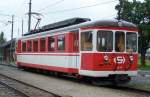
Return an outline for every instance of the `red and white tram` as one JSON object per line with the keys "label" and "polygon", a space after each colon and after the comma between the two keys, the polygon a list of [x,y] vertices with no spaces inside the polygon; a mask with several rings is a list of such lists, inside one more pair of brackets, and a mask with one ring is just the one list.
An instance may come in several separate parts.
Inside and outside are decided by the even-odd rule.
{"label": "red and white tram", "polygon": [[94,78],[107,78],[113,80],[119,80],[124,82],[128,82],[131,76],[136,76],[137,72],[138,48],[138,31],[137,26],[133,24],[128,22],[115,20],[109,20],[89,21],[88,19],[75,18],[59,22],[45,26],[38,30],[36,30],[24,35],[23,37],[17,40],[17,44],[16,51],[17,58],[16,62],[19,67],[29,68],[33,68],[51,71],[54,72],[59,72],[67,74],[72,75]]}

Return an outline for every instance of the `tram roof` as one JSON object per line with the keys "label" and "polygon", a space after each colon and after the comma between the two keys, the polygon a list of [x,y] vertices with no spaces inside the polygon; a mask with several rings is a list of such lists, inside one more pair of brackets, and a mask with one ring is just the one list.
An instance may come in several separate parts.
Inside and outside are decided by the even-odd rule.
{"label": "tram roof", "polygon": [[25,34],[24,35],[24,36],[37,33],[45,31],[48,31],[57,29],[67,27],[74,25],[80,24],[88,21],[91,21],[91,19],[87,18],[81,18],[77,17],[75,18],[67,19],[65,20],[50,24],[44,26],[39,29],[33,30]]}
{"label": "tram roof", "polygon": [[[88,27],[96,26],[109,27],[125,27],[132,28],[136,28],[138,27],[134,24],[133,23],[122,20],[115,20],[117,19],[111,20],[102,20],[90,21],[90,19],[84,18],[71,18],[73,19],[66,20],[52,24],[47,25],[40,28],[46,28],[45,30],[43,29],[38,29],[33,32],[31,32],[23,35],[25,36],[23,37],[27,37],[31,35],[36,35],[38,33],[53,33],[63,31],[69,31],[81,28]],[[56,25],[59,24],[59,26]],[[71,20],[73,21],[68,21]],[[76,23],[73,23],[74,22]],[[63,26],[64,25],[66,26]],[[53,28],[54,27],[56,28]]]}

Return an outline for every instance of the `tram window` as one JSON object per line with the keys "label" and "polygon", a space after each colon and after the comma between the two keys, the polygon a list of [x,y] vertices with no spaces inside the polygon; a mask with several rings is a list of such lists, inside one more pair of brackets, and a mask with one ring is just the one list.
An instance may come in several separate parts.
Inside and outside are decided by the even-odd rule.
{"label": "tram window", "polygon": [[117,31],[115,34],[115,51],[118,52],[124,52],[125,50],[125,36],[124,32]]}
{"label": "tram window", "polygon": [[45,38],[41,38],[40,41],[40,51],[43,52],[44,52],[46,47],[45,48],[46,44],[45,46],[46,42],[46,39]]}
{"label": "tram window", "polygon": [[37,40],[33,40],[33,52],[38,52],[38,40],[36,39]]}
{"label": "tram window", "polygon": [[32,42],[33,41],[29,40],[27,42],[27,51],[30,52],[32,51]]}
{"label": "tram window", "polygon": [[113,49],[113,32],[111,31],[98,31],[97,34],[97,49],[98,51],[107,52],[111,52]]}
{"label": "tram window", "polygon": [[16,45],[16,50],[19,54],[21,51],[21,40],[19,40],[17,41],[15,47]]}
{"label": "tram window", "polygon": [[26,52],[26,42],[24,42],[26,41],[22,42],[22,52]]}
{"label": "tram window", "polygon": [[73,49],[74,51],[78,51],[79,47],[79,34],[80,33],[77,32],[73,33],[74,35],[73,34],[74,38]]}
{"label": "tram window", "polygon": [[48,40],[48,51],[54,51],[54,47],[55,43],[54,37],[49,37]]}
{"label": "tram window", "polygon": [[65,36],[63,35],[59,35],[58,38],[58,50],[64,51],[65,49]]}
{"label": "tram window", "polygon": [[92,31],[88,31],[86,32],[82,32],[81,35],[81,50],[86,51],[91,51],[93,48],[92,42],[93,38],[92,39],[93,36]]}
{"label": "tram window", "polygon": [[136,52],[137,50],[137,34],[136,33],[128,32],[127,31],[126,38],[126,48],[127,52]]}

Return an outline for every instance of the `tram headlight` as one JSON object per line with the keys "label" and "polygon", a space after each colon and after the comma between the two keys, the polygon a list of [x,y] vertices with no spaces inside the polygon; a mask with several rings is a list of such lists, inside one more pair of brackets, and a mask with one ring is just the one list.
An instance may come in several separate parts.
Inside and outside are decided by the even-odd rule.
{"label": "tram headlight", "polygon": [[129,59],[130,64],[132,64],[134,60],[133,55],[131,55],[130,54]]}
{"label": "tram headlight", "polygon": [[133,62],[134,58],[133,60],[133,56],[129,56],[131,62]]}
{"label": "tram headlight", "polygon": [[109,62],[109,58],[106,54],[104,57],[104,64],[108,64]]}

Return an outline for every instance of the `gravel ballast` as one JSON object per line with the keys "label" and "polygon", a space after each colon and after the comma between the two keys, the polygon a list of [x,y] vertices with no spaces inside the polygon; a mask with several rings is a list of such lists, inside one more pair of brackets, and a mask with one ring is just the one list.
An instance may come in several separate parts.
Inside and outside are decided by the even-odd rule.
{"label": "gravel ballast", "polygon": [[143,94],[139,93],[132,92],[120,90],[118,89],[114,89],[103,87],[91,85],[84,84],[72,81],[65,79],[59,78],[48,76],[43,75],[29,72],[19,70],[16,68],[9,67],[5,66],[0,66],[0,73],[4,74],[10,77],[12,77],[14,78],[35,86],[46,90],[53,93],[64,96],[69,95],[67,96],[80,97],[146,97],[150,96],[150,95]]}

